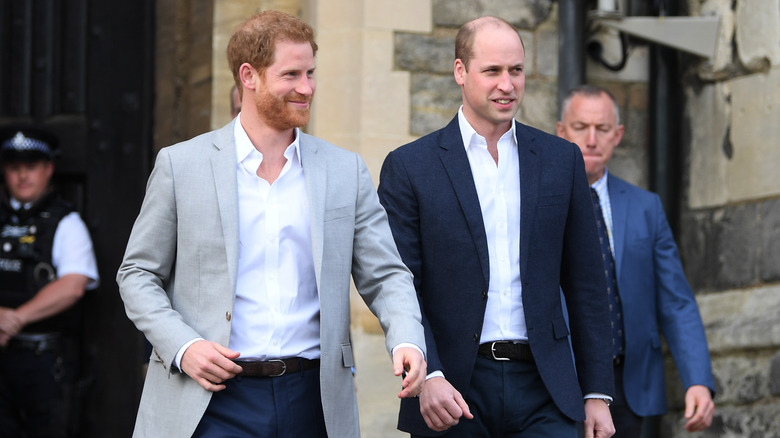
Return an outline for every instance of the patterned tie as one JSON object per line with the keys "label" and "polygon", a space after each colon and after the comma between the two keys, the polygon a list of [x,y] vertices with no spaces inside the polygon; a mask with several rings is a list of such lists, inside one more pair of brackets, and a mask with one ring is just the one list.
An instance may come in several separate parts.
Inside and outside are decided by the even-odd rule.
{"label": "patterned tie", "polygon": [[622,314],[617,285],[614,259],[611,252],[609,239],[605,222],[598,195],[595,189],[591,188],[591,193],[597,224],[605,270],[605,274],[607,281],[607,289],[612,332],[613,358],[623,354],[624,343]]}

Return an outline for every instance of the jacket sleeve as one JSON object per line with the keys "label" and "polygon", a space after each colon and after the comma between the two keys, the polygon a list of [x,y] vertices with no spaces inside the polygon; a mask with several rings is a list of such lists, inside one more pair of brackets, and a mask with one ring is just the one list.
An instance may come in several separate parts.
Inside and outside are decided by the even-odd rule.
{"label": "jacket sleeve", "polygon": [[425,356],[426,345],[420,321],[421,317],[414,290],[412,276],[399,255],[390,228],[385,210],[381,205],[368,170],[364,162],[358,156],[358,198],[356,208],[352,275],[356,287],[371,311],[377,316],[385,333],[388,351],[401,343],[410,343],[419,346]]}
{"label": "jacket sleeve", "polygon": [[417,200],[411,187],[410,181],[403,163],[396,154],[391,152],[385,160],[380,173],[380,182],[378,190],[379,198],[386,211],[394,240],[403,261],[412,273],[419,307],[421,312],[427,350],[428,373],[442,370],[434,339],[424,311],[424,298],[420,293],[422,264],[419,209],[417,207]]}
{"label": "jacket sleeve", "polygon": [[676,244],[666,218],[660,199],[657,195],[653,195],[652,216],[655,220],[653,255],[659,325],[663,333],[678,369],[684,388],[697,384],[707,386],[714,394],[715,390],[706,336],[694,294],[686,279]]}
{"label": "jacket sleeve", "polygon": [[185,323],[180,313],[173,309],[166,288],[170,286],[176,255],[178,221],[171,159],[165,148],[158,153],[155,165],[147,185],[147,191],[139,214],[131,232],[125,254],[117,274],[117,283],[128,316],[153,345],[157,355],[167,366],[172,364],[175,356],[180,347],[190,340],[199,337],[198,333]]}

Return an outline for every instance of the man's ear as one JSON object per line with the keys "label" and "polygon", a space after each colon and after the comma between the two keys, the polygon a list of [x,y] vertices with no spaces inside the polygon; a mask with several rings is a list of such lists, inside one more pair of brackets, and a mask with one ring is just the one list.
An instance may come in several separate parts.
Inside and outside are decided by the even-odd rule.
{"label": "man's ear", "polygon": [[454,65],[454,74],[455,80],[458,85],[463,85],[465,81],[465,76],[467,73],[465,64],[459,59],[456,59]]}
{"label": "man's ear", "polygon": [[616,146],[621,144],[622,138],[624,134],[624,124],[623,126],[622,124],[617,126],[616,131]]}
{"label": "man's ear", "polygon": [[252,90],[256,89],[259,79],[259,73],[248,63],[243,63],[239,68],[239,78],[243,86],[244,87]]}

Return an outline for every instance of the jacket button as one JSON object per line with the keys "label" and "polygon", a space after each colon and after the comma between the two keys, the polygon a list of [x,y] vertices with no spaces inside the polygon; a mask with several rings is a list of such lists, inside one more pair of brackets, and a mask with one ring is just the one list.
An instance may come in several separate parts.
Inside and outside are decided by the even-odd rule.
{"label": "jacket button", "polygon": [[480,338],[479,335],[480,334],[474,333],[473,337],[474,341],[478,343]]}
{"label": "jacket button", "polygon": [[231,321],[232,317],[232,313],[229,311],[227,311],[226,314],[226,319],[227,321]]}
{"label": "jacket button", "polygon": [[486,299],[488,295],[487,292],[488,291],[483,291],[481,295],[483,299]]}

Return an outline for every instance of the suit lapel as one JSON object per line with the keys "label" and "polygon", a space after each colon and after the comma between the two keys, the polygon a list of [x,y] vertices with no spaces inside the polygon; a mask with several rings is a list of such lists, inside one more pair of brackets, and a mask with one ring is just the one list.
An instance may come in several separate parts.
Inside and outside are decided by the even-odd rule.
{"label": "suit lapel", "polygon": [[623,186],[622,181],[608,174],[608,178],[607,182],[611,208],[612,212],[613,234],[616,270],[616,275],[619,280],[622,264],[622,257],[625,247],[625,242],[626,230],[628,223],[628,215],[630,199],[627,196],[625,187]]}
{"label": "suit lapel", "polygon": [[306,183],[307,194],[309,202],[309,213],[311,225],[311,232],[314,267],[318,294],[320,290],[320,286],[324,239],[323,233],[327,177],[325,159],[318,157],[319,149],[311,137],[302,133],[299,143],[302,165]]}
{"label": "suit lapel", "polygon": [[534,227],[536,209],[538,201],[540,174],[541,168],[539,155],[535,149],[538,146],[534,138],[522,124],[515,122],[519,161],[519,170],[521,197],[520,228],[520,265],[521,275],[523,279],[527,271],[527,264],[529,253],[529,244],[531,237],[530,232]]}
{"label": "suit lapel", "polygon": [[234,123],[230,123],[217,131],[214,143],[216,150],[210,157],[214,181],[219,208],[231,284],[235,286],[238,266],[238,200],[236,166],[237,166],[234,135],[233,136]]}
{"label": "suit lapel", "polygon": [[477,192],[467,155],[463,143],[457,116],[444,129],[441,134],[441,140],[438,145],[438,153],[443,166],[448,175],[450,181],[466,220],[471,235],[477,249],[486,285],[489,283],[489,256],[485,229]]}

